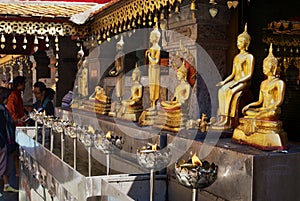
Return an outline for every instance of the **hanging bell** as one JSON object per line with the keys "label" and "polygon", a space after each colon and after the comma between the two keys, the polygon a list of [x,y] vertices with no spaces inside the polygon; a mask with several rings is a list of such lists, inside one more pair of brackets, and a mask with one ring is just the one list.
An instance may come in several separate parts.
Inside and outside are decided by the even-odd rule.
{"label": "hanging bell", "polygon": [[23,44],[27,44],[27,40],[26,35],[24,35]]}
{"label": "hanging bell", "polygon": [[36,35],[35,34],[34,43],[36,45],[38,45],[38,39]]}
{"label": "hanging bell", "polygon": [[193,0],[190,5],[190,10],[193,11],[197,10],[195,0]]}
{"label": "hanging bell", "polygon": [[178,3],[175,8],[174,12],[178,14],[179,12],[180,14],[180,9],[178,5]]}
{"label": "hanging bell", "polygon": [[3,43],[5,43],[5,38],[3,32],[1,35],[1,40],[0,41]]}
{"label": "hanging bell", "polygon": [[58,36],[56,36],[54,42],[57,43],[58,43]]}
{"label": "hanging bell", "polygon": [[15,44],[17,43],[15,36],[13,36],[13,38],[12,43]]}
{"label": "hanging bell", "polygon": [[210,0],[209,3],[215,5],[217,4],[215,0]]}

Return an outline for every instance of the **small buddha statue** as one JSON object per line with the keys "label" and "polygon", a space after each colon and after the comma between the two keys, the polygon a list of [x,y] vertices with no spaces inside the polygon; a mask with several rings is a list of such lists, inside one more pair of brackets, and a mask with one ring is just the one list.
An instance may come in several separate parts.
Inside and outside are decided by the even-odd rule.
{"label": "small buddha statue", "polygon": [[124,84],[125,81],[124,76],[124,56],[123,49],[124,45],[123,36],[121,36],[121,38],[119,42],[117,42],[116,47],[117,55],[116,53],[115,60],[115,67],[111,70],[109,71],[109,75],[117,78],[116,81],[116,94],[117,98],[121,101],[124,95]]}
{"label": "small buddha statue", "polygon": [[128,100],[124,100],[122,101],[122,105],[120,109],[117,114],[117,117],[120,118],[132,121],[136,121],[140,118],[139,117],[142,112],[143,108],[142,102],[143,88],[142,84],[140,83],[141,73],[136,64],[136,66],[132,73],[132,78],[133,84],[131,88],[131,96]]}
{"label": "small buddha statue", "polygon": [[247,52],[251,39],[250,35],[247,32],[247,25],[246,23],[244,32],[238,36],[237,41],[237,46],[240,51],[234,58],[233,63],[232,73],[224,80],[216,84],[221,87],[218,91],[218,99],[219,103],[218,112],[218,121],[212,125],[211,129],[217,129],[224,130],[232,128],[232,122],[235,117],[237,106],[238,99],[241,94],[245,89],[249,88],[251,79],[253,74],[254,66],[254,59],[253,55]]}
{"label": "small buddha statue", "polygon": [[190,96],[191,90],[191,85],[187,82],[187,78],[188,70],[185,65],[185,61],[182,61],[182,65],[177,70],[177,79],[179,80],[179,84],[176,86],[174,94],[170,101],[162,101],[160,102],[160,106],[158,108],[158,117],[155,122],[154,126],[162,128],[168,130],[172,131],[177,132],[184,127],[188,118],[187,112],[188,106],[188,101]]}
{"label": "small buddha statue", "polygon": [[259,97],[258,101],[256,101],[245,106],[242,111],[245,117],[239,120],[240,124],[234,131],[232,139],[237,142],[252,145],[264,150],[269,150],[284,149],[286,145],[287,141],[286,133],[282,130],[282,123],[279,119],[281,111],[280,107],[283,103],[285,91],[285,82],[276,76],[276,72],[278,61],[274,56],[272,50],[272,43],[269,50],[269,55],[264,59],[263,64],[263,72],[267,78],[261,83],[260,88]]}
{"label": "small buddha statue", "polygon": [[77,57],[79,60],[77,64],[78,71],[77,84],[78,94],[79,98],[84,98],[88,96],[88,64],[86,58],[84,57],[84,53],[81,47],[81,50],[77,53]]}
{"label": "small buddha statue", "polygon": [[89,111],[95,112],[98,114],[106,114],[110,111],[111,101],[109,97],[106,94],[105,90],[100,86],[96,86],[95,89],[95,91],[90,96],[88,101],[85,101],[82,103],[84,108],[85,109]]}

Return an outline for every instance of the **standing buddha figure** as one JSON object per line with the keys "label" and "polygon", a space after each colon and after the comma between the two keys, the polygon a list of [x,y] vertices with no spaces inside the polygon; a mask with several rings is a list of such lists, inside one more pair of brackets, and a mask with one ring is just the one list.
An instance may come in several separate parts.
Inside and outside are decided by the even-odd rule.
{"label": "standing buddha figure", "polygon": [[159,63],[160,59],[160,49],[161,49],[158,43],[160,39],[161,34],[159,31],[157,26],[155,26],[153,31],[150,34],[150,43],[152,43],[152,47],[146,51],[145,56],[148,58],[149,62],[148,74],[149,84],[150,99],[151,103],[151,108],[155,109],[156,101],[157,101],[159,97],[160,83],[160,67]]}

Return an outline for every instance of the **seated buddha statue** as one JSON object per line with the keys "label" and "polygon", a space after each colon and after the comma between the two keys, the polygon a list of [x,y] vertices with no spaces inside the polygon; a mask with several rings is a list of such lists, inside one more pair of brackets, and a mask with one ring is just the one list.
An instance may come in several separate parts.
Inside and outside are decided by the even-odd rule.
{"label": "seated buddha statue", "polygon": [[242,111],[245,117],[239,119],[240,125],[234,130],[233,139],[235,141],[252,145],[265,150],[283,149],[285,146],[287,141],[286,134],[282,129],[282,123],[279,119],[281,111],[280,107],[283,103],[285,91],[285,82],[276,76],[276,72],[278,61],[274,56],[272,52],[272,45],[271,43],[268,57],[265,58],[263,62],[263,72],[266,78],[260,85],[259,100],[245,106]]}
{"label": "seated buddha statue", "polygon": [[173,96],[170,100],[166,101],[161,101],[159,105],[158,106],[158,117],[155,122],[154,126],[162,128],[168,130],[176,132],[180,130],[180,129],[184,127],[187,120],[188,99],[189,99],[191,91],[191,87],[189,83],[187,81],[187,75],[188,71],[186,67],[185,66],[185,61],[182,61],[182,63],[181,67],[177,69],[177,79],[179,80],[179,84],[176,86],[175,91]]}
{"label": "seated buddha statue", "polygon": [[85,109],[89,111],[95,112],[99,114],[106,114],[109,112],[111,104],[111,100],[110,99],[106,94],[105,90],[100,86],[96,86],[95,89],[95,91],[90,96],[88,101],[85,101],[82,103],[84,108]]}
{"label": "seated buddha statue", "polygon": [[127,100],[122,100],[121,104],[122,104],[117,114],[117,117],[120,118],[132,121],[136,121],[140,118],[139,117],[143,110],[142,99],[143,91],[143,87],[141,83],[140,84],[141,73],[137,66],[136,64],[136,66],[132,73],[132,78],[133,84],[131,88],[131,97]]}
{"label": "seated buddha statue", "polygon": [[233,62],[232,73],[224,80],[216,84],[216,86],[220,86],[220,89],[218,91],[218,99],[219,103],[218,112],[218,121],[212,125],[212,129],[217,129],[224,130],[231,129],[234,119],[236,115],[236,111],[238,108],[238,99],[241,94],[245,89],[249,88],[251,79],[253,74],[254,66],[254,56],[247,51],[251,40],[250,36],[247,32],[247,25],[245,25],[245,29],[243,33],[238,36],[237,41],[237,46],[240,51],[234,58]]}

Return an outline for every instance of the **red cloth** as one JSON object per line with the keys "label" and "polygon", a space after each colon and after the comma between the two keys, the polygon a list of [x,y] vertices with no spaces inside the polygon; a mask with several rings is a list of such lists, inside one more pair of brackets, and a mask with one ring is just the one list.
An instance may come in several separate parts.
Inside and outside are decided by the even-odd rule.
{"label": "red cloth", "polygon": [[17,121],[25,115],[23,105],[23,100],[21,95],[21,91],[15,89],[15,90],[12,91],[8,98],[7,108],[11,115],[17,127],[18,126],[23,126],[26,124],[23,122],[19,122]]}

